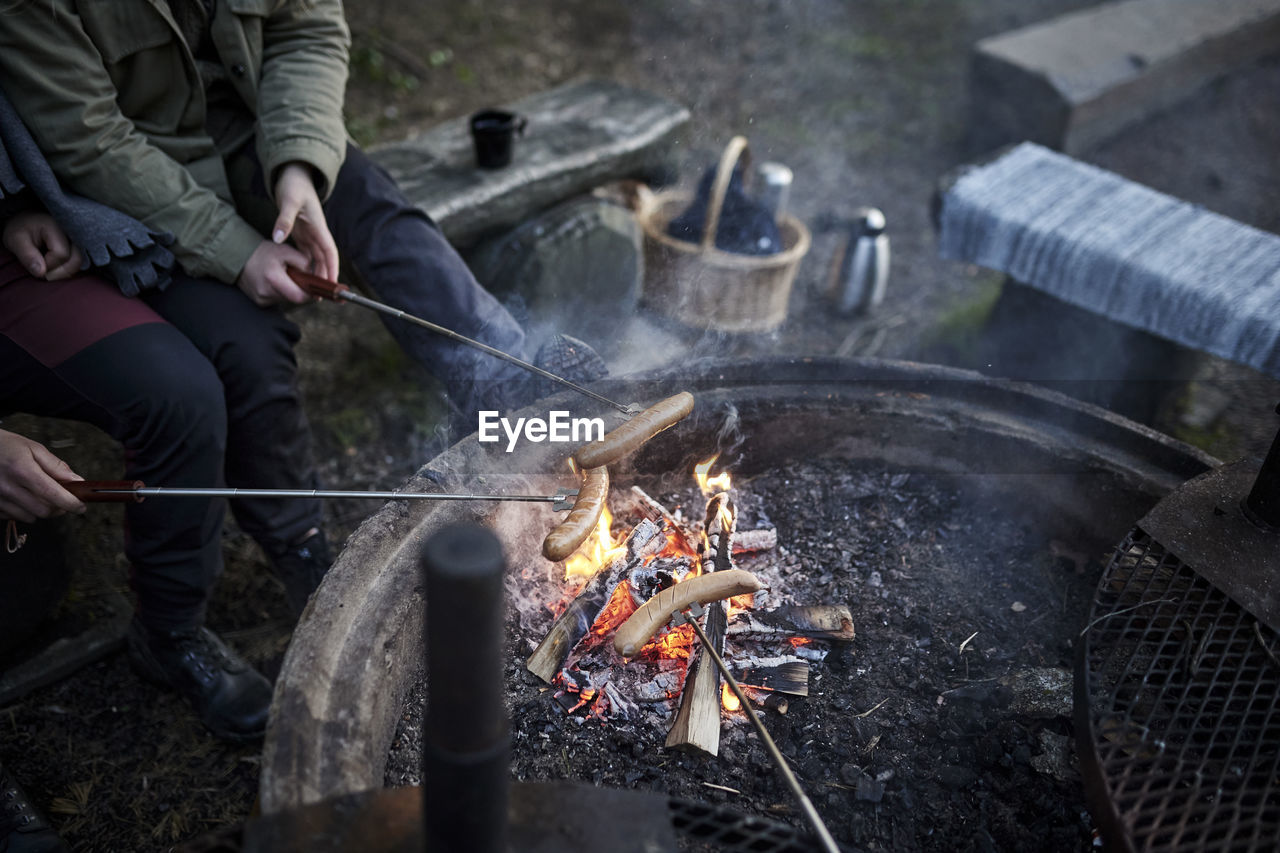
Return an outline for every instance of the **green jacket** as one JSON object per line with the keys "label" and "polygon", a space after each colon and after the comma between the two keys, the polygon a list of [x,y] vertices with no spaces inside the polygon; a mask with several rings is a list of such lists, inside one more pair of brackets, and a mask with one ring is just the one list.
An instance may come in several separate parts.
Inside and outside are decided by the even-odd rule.
{"label": "green jacket", "polygon": [[[176,234],[175,255],[189,273],[234,282],[263,237],[235,211],[225,166],[205,128],[205,97],[193,56],[176,28],[166,0],[23,0],[0,3],[0,85],[23,117],[60,180],[70,190],[130,214],[154,229]],[[267,176],[289,161],[305,161],[319,173],[321,198],[326,197],[343,162],[346,140],[342,114],[350,37],[339,0],[218,0],[210,33],[233,84],[256,118],[258,155]]]}

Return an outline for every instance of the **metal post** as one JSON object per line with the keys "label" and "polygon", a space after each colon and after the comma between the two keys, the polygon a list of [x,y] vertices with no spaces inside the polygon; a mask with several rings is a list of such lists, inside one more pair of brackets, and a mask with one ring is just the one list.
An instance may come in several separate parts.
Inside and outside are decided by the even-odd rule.
{"label": "metal post", "polygon": [[[1246,499],[1246,508],[1253,518],[1274,529],[1280,529],[1280,431],[1278,431],[1259,472],[1250,493]],[[1280,415],[1280,404],[1276,412]]]}
{"label": "metal post", "polygon": [[510,768],[510,732],[503,699],[504,688],[501,662],[504,558],[495,534],[479,525],[457,525],[442,529],[427,541],[422,554],[427,606],[425,636],[428,694],[424,716],[422,782],[424,797],[424,839],[430,853],[503,853],[507,845],[507,817]]}

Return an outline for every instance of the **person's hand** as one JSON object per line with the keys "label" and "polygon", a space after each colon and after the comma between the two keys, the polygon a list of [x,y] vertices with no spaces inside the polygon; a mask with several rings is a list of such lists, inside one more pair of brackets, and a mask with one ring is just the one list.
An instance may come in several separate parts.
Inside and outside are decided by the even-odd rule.
{"label": "person's hand", "polygon": [[291,266],[306,270],[308,266],[308,258],[290,245],[279,245],[264,239],[253,252],[236,282],[237,286],[259,306],[267,307],[283,303],[305,304],[315,301],[288,276],[286,267]]}
{"label": "person's hand", "polygon": [[0,430],[0,517],[30,523],[39,518],[45,518],[69,512],[85,512],[85,505],[59,484],[57,480],[82,480],[64,461],[54,455],[42,445],[15,433]]}
{"label": "person's hand", "polygon": [[329,281],[336,281],[339,270],[339,258],[337,248],[327,224],[309,166],[296,162],[287,164],[279,170],[275,186],[275,196],[278,209],[277,219],[273,227],[272,240],[278,244],[282,244],[291,237],[295,246],[308,257],[309,261],[303,268]]}
{"label": "person's hand", "polygon": [[83,259],[79,249],[70,243],[65,233],[48,213],[29,211],[14,215],[5,224],[3,232],[3,244],[23,265],[33,276],[51,281],[68,278],[80,269]]}

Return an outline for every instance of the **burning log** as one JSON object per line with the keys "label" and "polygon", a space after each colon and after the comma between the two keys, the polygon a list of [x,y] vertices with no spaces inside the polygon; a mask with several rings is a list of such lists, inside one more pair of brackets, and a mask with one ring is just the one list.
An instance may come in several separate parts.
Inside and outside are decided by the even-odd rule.
{"label": "burning log", "polygon": [[[676,718],[665,742],[668,748],[680,747],[698,749],[714,757],[718,754],[720,731],[721,688],[719,672],[710,656],[700,648],[696,663],[691,664]],[[718,493],[707,503],[706,520],[700,550],[704,555],[704,570],[725,572],[733,567],[731,553],[734,521],[736,516],[727,493]],[[705,634],[718,654],[723,653],[727,624],[727,604],[723,601],[715,601],[706,606]]]}
{"label": "burning log", "polygon": [[549,683],[560,670],[571,651],[589,631],[611,597],[616,586],[637,565],[646,557],[658,552],[665,543],[659,525],[645,519],[633,529],[622,546],[622,552],[588,580],[580,593],[553,624],[547,634],[525,663],[528,670]]}
{"label": "burning log", "polygon": [[649,704],[663,702],[673,697],[680,687],[680,677],[677,671],[663,671],[650,681],[637,685],[633,696],[637,702]]}
{"label": "burning log", "polygon": [[640,607],[663,590],[669,588],[685,578],[695,568],[692,558],[681,555],[674,557],[656,559],[646,565],[642,564],[635,567],[629,575],[629,588],[634,605]]}
{"label": "burning log", "polygon": [[746,612],[736,613],[726,632],[730,638],[761,640],[800,637],[845,641],[854,640],[855,634],[851,611],[845,605],[818,605],[814,606],[785,606],[764,613]]}
{"label": "burning log", "polygon": [[624,493],[624,504],[622,510],[649,518],[652,520],[665,522],[667,528],[676,536],[676,544],[680,550],[691,554],[697,551],[689,539],[678,519],[659,502],[638,486],[633,485],[628,493]]}

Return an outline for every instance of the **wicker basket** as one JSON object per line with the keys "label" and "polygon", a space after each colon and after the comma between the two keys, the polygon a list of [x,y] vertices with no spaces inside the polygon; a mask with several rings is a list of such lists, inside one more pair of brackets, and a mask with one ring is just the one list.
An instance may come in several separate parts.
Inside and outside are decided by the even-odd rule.
{"label": "wicker basket", "polygon": [[693,243],[675,239],[665,232],[670,221],[686,209],[693,199],[690,193],[677,191],[643,192],[638,202],[637,216],[644,232],[645,302],[660,313],[689,326],[728,332],[760,332],[774,330],[785,320],[790,292],[800,261],[808,251],[812,238],[802,222],[784,213],[778,221],[784,251],[770,256],[754,256],[726,252],[715,248],[714,241],[724,199],[732,173],[740,157],[749,156],[745,137],[737,136],[729,142],[718,165],[701,243]]}

